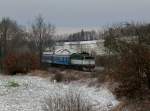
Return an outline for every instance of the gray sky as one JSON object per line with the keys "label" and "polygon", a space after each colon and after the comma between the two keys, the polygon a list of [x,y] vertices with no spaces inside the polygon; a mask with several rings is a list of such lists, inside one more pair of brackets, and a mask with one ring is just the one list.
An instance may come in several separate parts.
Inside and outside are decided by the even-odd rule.
{"label": "gray sky", "polygon": [[50,22],[58,27],[58,30],[63,32],[63,30],[77,30],[81,28],[85,28],[89,29],[94,27],[96,28],[104,26],[110,24],[122,22],[127,21],[135,21],[146,22],[150,22],[150,0],[0,0],[0,17],[2,17],[6,16],[16,20],[21,24],[26,25],[30,25],[34,19],[34,17],[38,15],[38,14],[42,14],[46,21]]}

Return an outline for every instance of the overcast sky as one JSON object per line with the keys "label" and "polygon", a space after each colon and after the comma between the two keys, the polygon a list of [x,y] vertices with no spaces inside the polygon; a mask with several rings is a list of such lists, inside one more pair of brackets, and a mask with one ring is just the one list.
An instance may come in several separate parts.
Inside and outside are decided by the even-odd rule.
{"label": "overcast sky", "polygon": [[46,21],[50,22],[55,25],[58,29],[62,31],[62,32],[66,30],[71,31],[74,29],[78,29],[86,27],[87,29],[89,28],[98,27],[102,27],[106,25],[111,24],[127,21],[135,21],[146,22],[150,22],[150,0],[0,0],[0,17],[9,17],[16,20],[21,24],[26,25],[30,25],[34,19],[34,17],[38,15],[38,14],[42,14]]}

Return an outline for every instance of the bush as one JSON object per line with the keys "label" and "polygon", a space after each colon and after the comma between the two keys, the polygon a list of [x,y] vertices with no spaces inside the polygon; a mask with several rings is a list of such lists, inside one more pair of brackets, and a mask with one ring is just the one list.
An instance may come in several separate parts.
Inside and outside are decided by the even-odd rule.
{"label": "bush", "polygon": [[53,72],[54,74],[53,78],[52,79],[52,80],[56,80],[58,82],[69,82],[81,79],[82,78],[80,73],[79,75],[79,72],[73,71],[72,70],[70,71],[71,70],[65,71],[61,72],[63,71],[57,71],[59,70]]}
{"label": "bush", "polygon": [[98,66],[109,67],[112,66],[110,67],[115,66],[118,64],[118,60],[116,55],[106,55],[104,56],[97,56],[96,59],[96,65]]}
{"label": "bush", "polygon": [[56,96],[54,96],[50,97],[47,101],[48,108],[44,110],[47,111],[97,111],[95,110],[94,110],[92,106],[93,106],[90,102],[90,101],[83,97],[80,91],[79,92],[75,91],[67,91],[66,94],[62,95],[56,94]]}
{"label": "bush", "polygon": [[57,82],[61,82],[65,79],[64,78],[63,74],[59,73],[57,73],[55,74],[53,79],[57,81]]}
{"label": "bush", "polygon": [[121,58],[120,64],[117,70],[116,69],[116,74],[117,74],[116,78],[119,82],[120,84],[118,88],[116,89],[116,93],[118,97],[127,97],[130,101],[130,99],[133,100],[149,98],[150,99],[148,95],[150,94],[150,50],[144,46],[136,44],[132,44],[126,52],[122,53]]}
{"label": "bush", "polygon": [[149,111],[150,107],[150,101],[143,102],[139,101],[141,102],[137,102],[129,101],[131,102],[127,101],[123,101],[121,102],[120,102],[118,106],[113,109],[112,111]]}
{"label": "bush", "polygon": [[112,82],[113,80],[113,76],[112,78],[113,72],[114,71],[108,70],[110,71],[104,70],[104,71],[100,73],[102,74],[99,74],[98,78],[97,76],[97,82],[99,83],[103,83],[107,81],[108,82]]}
{"label": "bush", "polygon": [[39,67],[39,61],[38,57],[34,54],[28,53],[17,54],[11,53],[12,54],[7,54],[9,55],[5,58],[4,62],[4,66],[5,72],[9,73],[10,74],[22,73],[26,73],[30,71],[31,70],[33,70]]}

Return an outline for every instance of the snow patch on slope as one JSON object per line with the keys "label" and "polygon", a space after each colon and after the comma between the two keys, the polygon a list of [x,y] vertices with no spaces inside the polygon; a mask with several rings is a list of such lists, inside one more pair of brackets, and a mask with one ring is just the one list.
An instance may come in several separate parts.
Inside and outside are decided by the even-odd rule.
{"label": "snow patch on slope", "polygon": [[[114,96],[108,89],[104,88],[87,87],[86,85],[82,84],[77,84],[79,83],[73,84],[74,83],[70,84],[56,83],[55,84],[46,79],[40,78],[41,77],[22,76],[0,76],[0,111],[44,111],[43,108],[44,107],[46,106],[46,98],[48,98],[50,96],[57,95],[55,94],[62,96],[69,90],[78,91],[80,91],[83,97],[90,100],[91,103],[98,109],[102,109],[106,111],[108,111],[119,103],[115,98]],[[17,87],[8,87],[7,85],[9,81],[16,81],[21,86]]]}

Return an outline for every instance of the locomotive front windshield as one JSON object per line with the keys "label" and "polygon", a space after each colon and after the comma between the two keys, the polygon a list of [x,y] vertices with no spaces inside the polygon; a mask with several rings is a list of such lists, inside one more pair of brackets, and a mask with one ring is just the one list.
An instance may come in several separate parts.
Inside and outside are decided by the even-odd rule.
{"label": "locomotive front windshield", "polygon": [[85,59],[94,60],[94,57],[93,57],[87,56],[89,57],[85,57]]}
{"label": "locomotive front windshield", "polygon": [[79,53],[78,54],[76,53],[74,54],[72,54],[71,57],[73,59],[84,60],[82,59],[94,60],[94,57],[93,57],[86,53],[87,54]]}

